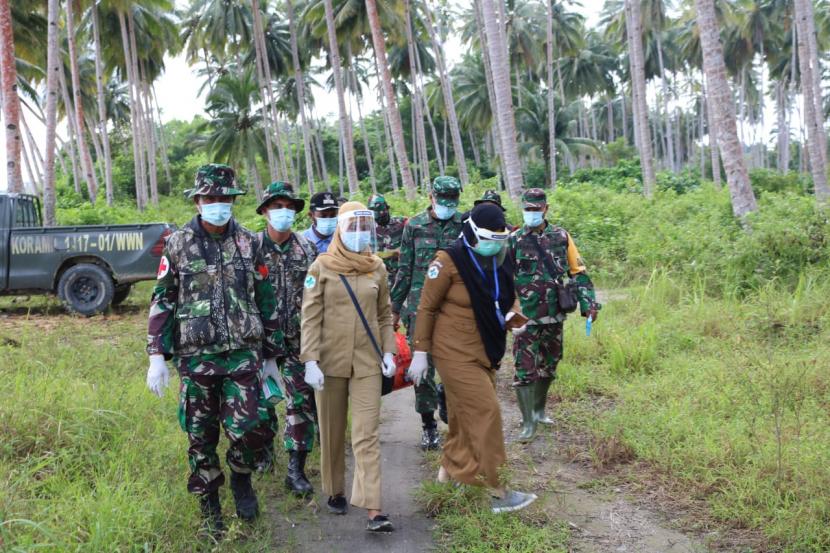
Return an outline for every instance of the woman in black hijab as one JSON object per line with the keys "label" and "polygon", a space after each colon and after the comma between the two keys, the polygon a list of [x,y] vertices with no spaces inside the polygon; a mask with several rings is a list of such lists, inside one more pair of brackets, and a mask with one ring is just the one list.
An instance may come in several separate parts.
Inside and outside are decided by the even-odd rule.
{"label": "woman in black hijab", "polygon": [[417,382],[427,370],[427,354],[431,353],[445,389],[449,416],[449,432],[443,451],[439,481],[453,480],[467,484],[488,486],[492,495],[492,510],[497,513],[519,510],[536,500],[536,495],[507,490],[499,477],[499,469],[506,459],[500,410],[495,387],[495,373],[505,352],[507,330],[522,326],[525,319],[520,313],[513,282],[513,268],[505,248],[509,234],[502,209],[492,204],[481,204],[473,209],[458,240],[445,250],[439,251],[428,269],[417,314],[413,345],[414,352],[409,374]]}

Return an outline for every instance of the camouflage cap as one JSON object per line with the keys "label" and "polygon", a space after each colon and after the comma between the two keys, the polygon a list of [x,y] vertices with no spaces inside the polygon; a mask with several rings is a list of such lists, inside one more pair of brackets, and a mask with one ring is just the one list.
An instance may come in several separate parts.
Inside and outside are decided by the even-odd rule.
{"label": "camouflage cap", "polygon": [[199,195],[224,196],[233,196],[245,194],[245,191],[236,187],[235,172],[230,166],[223,164],[214,164],[202,165],[196,172],[195,183],[194,187],[186,192],[188,198],[193,198]]}
{"label": "camouflage cap", "polygon": [[269,185],[265,191],[263,198],[256,210],[257,213],[261,214],[268,203],[277,198],[284,198],[292,201],[296,212],[302,211],[305,205],[305,201],[297,196],[293,188],[292,184],[281,181],[275,181]]}
{"label": "camouflage cap", "polygon": [[457,207],[459,204],[459,199],[461,188],[461,184],[455,177],[447,176],[439,176],[434,179],[431,188],[431,193],[438,204],[447,207]]}
{"label": "camouflage cap", "polygon": [[385,199],[384,195],[377,194],[373,194],[370,199],[367,206],[370,209],[374,211],[381,211],[389,209],[389,205]]}
{"label": "camouflage cap", "polygon": [[502,212],[507,210],[502,206],[501,197],[499,193],[495,190],[489,189],[483,194],[482,198],[474,201],[474,206],[478,205],[485,202],[490,202],[495,204],[502,208]]}
{"label": "camouflage cap", "polygon": [[532,188],[523,192],[521,200],[523,208],[533,207],[538,208],[544,208],[547,204],[546,192],[540,188]]}

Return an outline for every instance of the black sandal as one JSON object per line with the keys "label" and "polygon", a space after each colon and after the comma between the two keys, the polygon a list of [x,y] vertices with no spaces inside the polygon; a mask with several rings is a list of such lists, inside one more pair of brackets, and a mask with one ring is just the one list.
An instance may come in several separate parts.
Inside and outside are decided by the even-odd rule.
{"label": "black sandal", "polygon": [[377,533],[390,533],[394,531],[394,528],[387,515],[378,515],[369,520],[366,528],[368,532]]}

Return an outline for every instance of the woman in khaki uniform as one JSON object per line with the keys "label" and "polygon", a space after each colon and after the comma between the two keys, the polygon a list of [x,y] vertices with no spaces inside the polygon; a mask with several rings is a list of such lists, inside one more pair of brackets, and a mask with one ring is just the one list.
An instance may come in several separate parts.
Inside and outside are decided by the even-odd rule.
{"label": "woman in khaki uniform", "polygon": [[[345,514],[347,509],[345,494],[345,440],[347,412],[351,410],[351,434],[355,465],[350,504],[368,510],[367,531],[388,532],[393,530],[392,524],[381,512],[381,480],[379,426],[382,381],[381,372],[391,377],[395,371],[394,354],[396,350],[386,269],[381,259],[373,254],[375,225],[373,213],[358,202],[348,202],[339,208],[338,225],[327,252],[319,256],[309,268],[305,282],[302,308],[300,360],[306,365],[305,380],[315,391],[321,443],[321,470],[323,491],[329,494],[328,509],[335,514]],[[341,275],[355,295],[377,345],[384,352],[382,360],[367,332]]]}
{"label": "woman in khaki uniform", "polygon": [[491,490],[493,512],[500,513],[524,508],[536,499],[536,495],[506,490],[498,474],[500,466],[506,461],[501,415],[495,387],[496,371],[505,352],[507,330],[522,326],[525,319],[520,313],[513,283],[513,268],[504,248],[509,234],[502,210],[493,204],[481,204],[473,209],[460,238],[446,250],[439,251],[428,270],[417,313],[413,345],[414,352],[408,375],[417,383],[427,368],[427,353],[431,353],[445,389],[449,419],[449,433],[444,446],[439,481],[445,482],[451,479],[465,484],[486,486]]}

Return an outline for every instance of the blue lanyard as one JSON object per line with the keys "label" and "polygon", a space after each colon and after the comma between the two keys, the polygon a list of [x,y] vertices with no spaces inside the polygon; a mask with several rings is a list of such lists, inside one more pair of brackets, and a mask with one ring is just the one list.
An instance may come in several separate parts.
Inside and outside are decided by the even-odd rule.
{"label": "blue lanyard", "polygon": [[[496,315],[502,329],[504,329],[506,324],[504,316],[499,305],[500,287],[495,256],[493,256],[493,274],[495,286],[494,297],[493,296]],[[489,280],[476,258],[471,248],[465,243],[466,249],[475,267],[481,276],[486,286],[489,288]]]}

